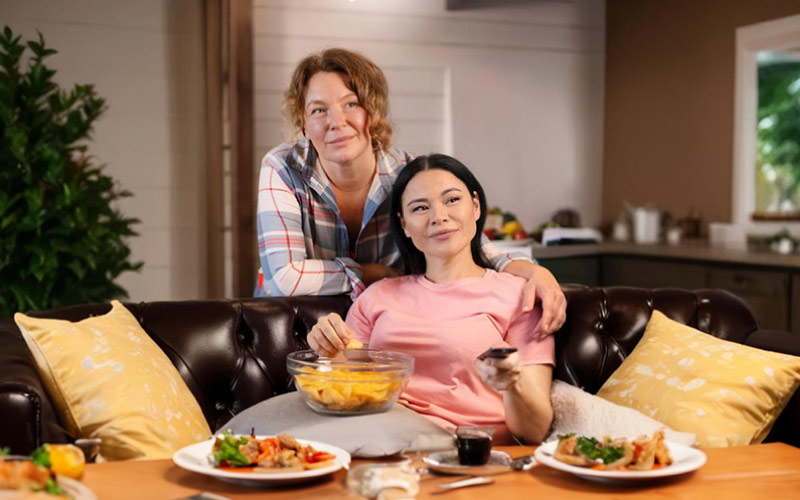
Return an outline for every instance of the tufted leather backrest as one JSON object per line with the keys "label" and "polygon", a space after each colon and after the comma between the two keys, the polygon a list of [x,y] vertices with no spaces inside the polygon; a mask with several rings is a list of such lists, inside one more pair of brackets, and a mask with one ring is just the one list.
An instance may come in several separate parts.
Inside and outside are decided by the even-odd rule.
{"label": "tufted leather backrest", "polygon": [[568,301],[566,322],[556,334],[556,364],[554,377],[568,382],[594,394],[619,366],[640,340],[653,310],[657,309],[672,319],[723,339],[743,343],[758,327],[753,315],[744,303],[731,293],[721,290],[646,289],[627,287],[590,288],[579,285],[564,285],[563,289]]}
{"label": "tufted leather backrest", "polygon": [[[344,316],[351,302],[346,296],[233,300],[229,301],[183,301],[125,304],[149,335],[162,349],[177,368],[200,405],[211,428],[216,429],[242,410],[264,399],[293,390],[292,381],[287,372],[285,361],[287,354],[298,349],[306,348],[305,337],[320,315],[335,311]],[[111,308],[108,304],[74,306],[35,313],[31,316],[65,319],[73,321],[107,313]]]}
{"label": "tufted leather backrest", "polygon": [[[306,347],[305,338],[309,330],[321,315],[332,312],[345,316],[351,301],[345,296],[249,299],[225,301],[184,301],[125,304],[177,368],[198,401],[212,429],[217,429],[237,413],[262,400],[292,390],[292,381],[286,369],[285,358],[288,353]],[[718,290],[691,291],[671,289],[649,290],[623,287],[591,288],[575,285],[565,285],[564,290],[568,300],[567,321],[555,335],[557,349],[555,376],[594,393],[632,350],[641,337],[653,309],[659,309],[669,317],[724,339],[742,342],[758,327],[747,307],[732,294]],[[108,312],[110,305],[73,306],[33,313],[32,316],[64,319],[75,321]]]}

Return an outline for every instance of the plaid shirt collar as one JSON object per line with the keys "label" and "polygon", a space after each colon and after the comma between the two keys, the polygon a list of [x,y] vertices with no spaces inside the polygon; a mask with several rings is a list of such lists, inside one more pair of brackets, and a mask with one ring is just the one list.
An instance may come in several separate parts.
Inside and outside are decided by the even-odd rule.
{"label": "plaid shirt collar", "polygon": [[[316,168],[318,156],[310,141],[304,137],[295,144],[289,157],[288,166],[300,173],[303,178],[313,190],[323,197],[329,205],[333,207],[337,206],[330,182],[322,168]],[[395,154],[381,149],[376,151],[377,161],[377,178],[380,188],[377,187],[374,181],[369,193],[368,198],[375,201],[378,205],[390,196],[395,178],[399,173],[398,167],[406,165]],[[366,221],[373,215],[364,213]]]}

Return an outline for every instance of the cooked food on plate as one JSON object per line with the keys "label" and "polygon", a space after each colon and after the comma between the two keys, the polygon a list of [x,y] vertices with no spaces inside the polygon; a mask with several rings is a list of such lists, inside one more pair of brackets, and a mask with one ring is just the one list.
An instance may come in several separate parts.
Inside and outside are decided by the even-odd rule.
{"label": "cooked food on plate", "polygon": [[325,468],[334,464],[336,456],[328,452],[318,451],[309,445],[303,445],[290,435],[286,434],[280,434],[274,437],[258,438],[254,435],[246,436],[234,436],[229,430],[216,437],[212,450],[213,465],[221,469],[243,472],[274,473],[299,472],[306,470]]}
{"label": "cooked food on plate", "polygon": [[0,490],[15,490],[21,492],[30,492],[25,498],[43,498],[54,499],[59,498],[68,499],[72,497],[59,485],[56,473],[63,474],[55,469],[54,465],[63,466],[60,456],[66,453],[72,453],[73,447],[81,454],[80,469],[81,475],[83,470],[83,456],[81,450],[71,445],[51,445],[45,444],[34,451],[31,457],[8,457],[7,449],[0,449]]}
{"label": "cooked food on plate", "polygon": [[573,434],[558,435],[559,442],[554,454],[554,458],[570,465],[601,470],[622,470],[641,471],[657,469],[670,465],[672,461],[669,451],[664,441],[664,430],[658,430],[651,438],[647,436],[640,436],[632,440],[622,438],[612,439],[607,437],[600,441],[593,437],[577,437]]}

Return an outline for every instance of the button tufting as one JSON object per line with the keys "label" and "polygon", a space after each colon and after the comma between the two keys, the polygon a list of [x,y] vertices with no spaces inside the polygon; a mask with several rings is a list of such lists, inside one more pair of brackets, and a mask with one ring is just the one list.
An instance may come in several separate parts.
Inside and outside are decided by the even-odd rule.
{"label": "button tufting", "polygon": [[221,402],[217,402],[215,405],[215,409],[219,411],[221,411],[225,409],[226,407],[225,403]]}

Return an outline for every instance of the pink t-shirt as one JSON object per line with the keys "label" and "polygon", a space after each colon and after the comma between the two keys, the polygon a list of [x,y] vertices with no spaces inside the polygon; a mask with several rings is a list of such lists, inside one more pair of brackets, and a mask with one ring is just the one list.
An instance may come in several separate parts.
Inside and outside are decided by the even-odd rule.
{"label": "pink t-shirt", "polygon": [[346,322],[370,348],[399,351],[415,356],[415,369],[399,402],[451,431],[458,425],[495,426],[495,443],[510,442],[510,434],[505,424],[505,413],[501,394],[485,385],[474,368],[475,358],[489,347],[517,346],[520,364],[554,364],[554,342],[551,335],[540,341],[532,341],[532,332],[541,315],[540,307],[529,313],[520,312],[520,304],[525,281],[510,274],[487,270],[482,277],[465,278],[449,284],[436,284],[419,275],[381,280],[369,286],[350,308]]}

